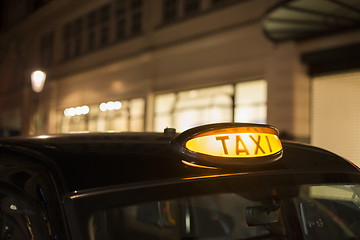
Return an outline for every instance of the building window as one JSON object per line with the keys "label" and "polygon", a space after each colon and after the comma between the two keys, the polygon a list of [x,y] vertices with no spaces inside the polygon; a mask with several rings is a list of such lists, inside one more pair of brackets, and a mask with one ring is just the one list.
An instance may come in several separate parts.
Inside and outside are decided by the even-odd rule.
{"label": "building window", "polygon": [[93,11],[89,13],[87,17],[87,23],[88,29],[94,29],[96,25],[96,11]]}
{"label": "building window", "polygon": [[235,85],[226,85],[209,88],[197,89],[175,93],[162,94],[155,97],[154,131],[162,131],[167,127],[174,127],[180,132],[192,127],[208,123],[237,121],[238,122],[265,123],[266,119],[267,106],[266,102],[267,98],[267,84],[265,80],[259,80],[257,81],[239,83]]}
{"label": "building window", "polygon": [[82,51],[83,51],[82,46],[83,36],[82,38],[83,32],[83,21],[82,17],[68,23],[64,26],[63,32],[64,50],[64,60],[68,60],[74,57],[81,55]]}
{"label": "building window", "polygon": [[81,42],[81,37],[79,34],[77,37],[76,35],[75,42],[75,56],[79,56],[81,53],[81,45],[82,47]]}
{"label": "building window", "polygon": [[116,29],[116,36],[117,40],[121,40],[125,38],[127,34],[127,27],[126,22],[127,24],[126,17],[126,1],[122,0],[118,0],[116,3],[115,7]]}
{"label": "building window", "polygon": [[131,30],[132,28],[132,34],[137,34],[141,33],[142,29],[142,14],[141,12],[137,12],[133,14],[132,19],[132,25]]}
{"label": "building window", "polygon": [[108,23],[108,22],[110,18],[110,6],[108,5],[104,5],[104,6],[100,8],[100,20],[102,24],[104,24]]}
{"label": "building window", "polygon": [[117,40],[122,40],[129,36],[133,35],[137,35],[143,32],[143,8],[144,0],[117,0],[115,4],[115,20],[116,32],[115,30]]}
{"label": "building window", "polygon": [[163,21],[166,22],[172,21],[176,19],[177,18],[178,6],[178,1],[176,0],[164,0],[163,3]]}
{"label": "building window", "polygon": [[125,18],[126,8],[126,1],[124,0],[118,0],[116,1],[115,10],[115,14],[116,16],[121,18]]}
{"label": "building window", "polygon": [[163,131],[164,128],[169,127],[174,127],[180,132],[192,127],[208,123],[219,122],[227,122],[232,120],[232,105],[233,107],[232,97],[234,93],[234,89],[232,85],[225,85],[216,87],[179,92],[159,95],[155,97],[155,108],[154,131]]}
{"label": "building window", "polygon": [[54,38],[54,34],[55,33],[51,32],[47,34],[46,34],[41,38],[40,49],[40,62],[41,66],[45,67],[49,67],[52,65],[53,61],[53,56]]}
{"label": "building window", "polygon": [[87,44],[87,49],[90,51],[96,48],[96,11],[91,11],[87,16],[87,37],[88,35]]}
{"label": "building window", "polygon": [[109,36],[110,32],[109,29],[110,11],[110,7],[109,5],[105,5],[100,8],[100,17],[101,27],[100,42],[101,46],[104,46],[108,44],[109,42]]}
{"label": "building window", "polygon": [[[108,4],[103,5],[100,7],[89,12],[87,15],[65,25],[63,30],[64,52],[64,58],[66,60],[79,55],[86,50],[88,51],[92,51],[100,47],[105,47],[114,40],[121,40],[130,35],[140,34],[143,29],[143,8],[144,0],[115,0],[115,3],[112,5]],[[113,6],[115,10],[113,13],[112,10]]]}
{"label": "building window", "polygon": [[63,33],[64,49],[64,60],[66,60],[70,59],[71,55],[71,24],[69,23],[65,25],[63,29]]}
{"label": "building window", "polygon": [[131,17],[131,34],[135,35],[141,33],[142,29],[142,11],[143,1],[141,0],[131,0],[131,12],[132,10]]}
{"label": "building window", "polygon": [[190,15],[195,13],[199,11],[200,9],[200,1],[198,0],[183,0],[184,2],[183,1],[184,7],[184,15]]}
{"label": "building window", "polygon": [[[134,98],[136,99],[131,99],[119,101],[111,101],[94,105],[86,106],[70,107],[64,110],[59,111],[58,132],[63,133],[83,131],[97,132],[112,131],[127,131],[140,132],[144,131],[145,121],[145,100],[142,98]],[[81,110],[85,107],[86,111]]]}
{"label": "building window", "polygon": [[75,33],[74,31],[75,39],[75,56],[77,56],[81,54],[82,50],[82,40],[83,26],[83,22],[81,18],[80,18],[75,21],[75,28],[74,26]]}
{"label": "building window", "polygon": [[359,105],[360,99],[360,71],[331,74],[316,77],[311,80],[311,113],[311,126],[310,130],[311,144],[333,151],[348,159],[360,166],[360,116],[360,109]]}
{"label": "building window", "polygon": [[166,23],[170,23],[178,19],[180,19],[200,12],[202,8],[202,0],[163,0],[162,9],[162,15],[163,21],[166,25]]}
{"label": "building window", "polygon": [[108,44],[109,40],[109,27],[107,26],[102,26],[101,31],[101,45],[104,46]]}
{"label": "building window", "polygon": [[88,33],[88,50],[90,51],[94,49],[96,45],[96,41],[95,36],[96,38],[95,31],[92,31]]}
{"label": "building window", "polygon": [[267,109],[267,83],[264,79],[255,81],[240,83],[236,84],[235,89],[235,114],[234,118],[236,122],[266,123]]}
{"label": "building window", "polygon": [[131,0],[131,9],[134,10],[141,9],[143,4],[143,1],[141,0]]}
{"label": "building window", "polygon": [[120,39],[118,40],[125,38],[126,34],[126,22],[124,18],[122,18],[117,20],[117,26],[116,33],[117,39]]}

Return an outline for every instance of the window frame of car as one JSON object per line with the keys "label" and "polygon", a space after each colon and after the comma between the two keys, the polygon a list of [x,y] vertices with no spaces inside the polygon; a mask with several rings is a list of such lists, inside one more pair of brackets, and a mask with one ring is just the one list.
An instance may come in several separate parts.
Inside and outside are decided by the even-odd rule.
{"label": "window frame of car", "polygon": [[[193,178],[181,179],[174,179],[158,181],[136,183],[74,192],[66,195],[63,200],[66,213],[70,216],[68,219],[71,232],[76,239],[85,239],[89,238],[89,220],[92,215],[99,210],[139,204],[147,202],[164,200],[199,195],[203,195],[224,192],[252,192],[251,198],[260,199],[264,197],[263,191],[267,191],[266,196],[272,195],[273,189],[286,189],[286,191],[277,190],[278,194],[288,194],[289,189],[296,189],[299,185],[320,184],[338,184],[343,185],[360,184],[360,173],[319,172],[289,172],[283,173],[267,172],[269,173],[260,172],[255,174],[241,173],[237,173],[218,175],[198,176]],[[252,187],[254,191],[250,191]]]}

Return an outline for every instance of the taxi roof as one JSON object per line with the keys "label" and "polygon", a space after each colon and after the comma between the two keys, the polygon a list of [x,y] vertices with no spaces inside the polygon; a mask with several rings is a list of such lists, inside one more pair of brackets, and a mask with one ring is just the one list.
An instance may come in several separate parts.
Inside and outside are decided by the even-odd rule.
{"label": "taxi roof", "polygon": [[177,153],[170,143],[175,135],[159,133],[88,133],[84,134],[72,134],[20,137],[9,138],[0,140],[0,152],[6,156],[13,155],[20,157],[29,157],[46,165],[51,169],[55,169],[62,179],[64,187],[63,191],[68,192],[105,187],[114,185],[129,184],[148,181],[163,181],[174,179],[196,178],[206,176],[236,173],[259,174],[304,173],[328,172],[343,173],[359,173],[358,169],[342,158],[328,151],[308,145],[287,141],[282,141],[283,149],[283,157],[277,161],[270,164],[256,166],[244,166],[232,168],[207,169],[188,166],[182,163],[183,156]]}

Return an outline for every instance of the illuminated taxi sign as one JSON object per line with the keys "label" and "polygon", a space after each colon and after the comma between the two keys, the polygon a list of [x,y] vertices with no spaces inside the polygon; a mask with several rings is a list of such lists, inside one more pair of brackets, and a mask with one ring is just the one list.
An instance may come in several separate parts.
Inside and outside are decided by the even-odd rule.
{"label": "illuminated taxi sign", "polygon": [[262,164],[275,161],[282,156],[282,146],[276,129],[268,125],[231,123],[226,124],[215,124],[207,125],[188,130],[181,134],[176,140],[182,147],[181,152],[190,158],[192,162],[213,166],[226,165],[251,165]]}
{"label": "illuminated taxi sign", "polygon": [[213,156],[224,157],[243,158],[268,156],[281,151],[282,147],[279,139],[276,135],[261,133],[233,133],[229,134],[212,134],[205,136],[197,137],[188,141],[186,144],[186,148],[194,152],[200,153]]}

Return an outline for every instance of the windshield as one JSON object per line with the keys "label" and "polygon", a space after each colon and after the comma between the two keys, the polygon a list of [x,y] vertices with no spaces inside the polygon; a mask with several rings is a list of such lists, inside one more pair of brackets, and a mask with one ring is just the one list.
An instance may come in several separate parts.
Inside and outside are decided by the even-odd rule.
{"label": "windshield", "polygon": [[248,194],[240,193],[222,193],[148,202],[129,206],[107,209],[94,213],[89,221],[89,231],[91,240],[105,239],[109,240],[118,239],[254,239],[360,239],[360,215],[359,186],[351,185],[304,185],[290,191],[287,198],[283,193],[280,198],[274,189],[273,196],[266,199],[255,199]]}

